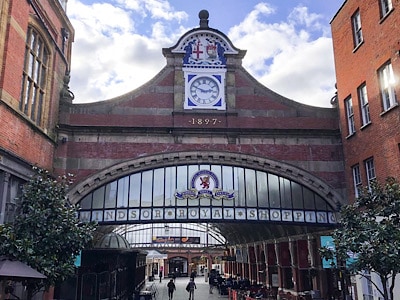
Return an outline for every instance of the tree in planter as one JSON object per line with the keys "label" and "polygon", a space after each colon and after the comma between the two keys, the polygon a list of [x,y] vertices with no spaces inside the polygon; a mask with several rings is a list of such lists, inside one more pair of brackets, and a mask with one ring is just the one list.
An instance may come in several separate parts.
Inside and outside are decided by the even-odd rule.
{"label": "tree in planter", "polygon": [[26,263],[48,277],[44,281],[36,283],[30,292],[34,294],[42,288],[46,289],[69,278],[75,272],[74,260],[81,250],[90,244],[96,227],[94,223],[81,223],[77,217],[78,207],[70,204],[67,198],[67,192],[72,176],[63,176],[56,180],[45,170],[36,168],[36,174],[23,187],[22,197],[19,201],[17,212],[14,222],[6,224],[0,226],[0,255],[11,257]]}
{"label": "tree in planter", "polygon": [[348,271],[362,276],[368,271],[376,273],[380,279],[380,285],[372,281],[370,276],[364,276],[368,280],[373,284],[385,300],[394,299],[393,294],[396,274],[400,274],[400,186],[398,181],[393,178],[387,178],[385,184],[381,185],[376,181],[371,182],[370,187],[366,187],[361,190],[359,196],[353,204],[342,207],[339,227],[334,231],[332,236],[335,245],[335,249],[331,249],[324,247],[320,248],[320,253],[323,258],[329,260],[334,264],[334,257],[339,262],[344,262],[350,258],[349,254],[354,253],[356,257],[348,266]]}

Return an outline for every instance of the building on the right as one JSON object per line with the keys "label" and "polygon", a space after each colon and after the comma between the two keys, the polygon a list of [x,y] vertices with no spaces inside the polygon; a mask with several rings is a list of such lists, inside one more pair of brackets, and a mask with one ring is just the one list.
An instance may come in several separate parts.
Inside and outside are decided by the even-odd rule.
{"label": "building on the right", "polygon": [[[332,20],[331,25],[337,84],[337,97],[333,99],[338,105],[344,152],[344,160],[349,202],[358,195],[358,187],[367,186],[370,181],[375,179],[383,183],[386,178],[390,176],[400,180],[400,109],[399,105],[400,85],[400,0],[346,0]],[[373,285],[364,279],[358,279],[357,284],[357,292],[359,299],[379,299]],[[396,286],[399,290],[400,281]],[[400,295],[400,291],[393,293]],[[371,274],[373,280],[374,274]]]}

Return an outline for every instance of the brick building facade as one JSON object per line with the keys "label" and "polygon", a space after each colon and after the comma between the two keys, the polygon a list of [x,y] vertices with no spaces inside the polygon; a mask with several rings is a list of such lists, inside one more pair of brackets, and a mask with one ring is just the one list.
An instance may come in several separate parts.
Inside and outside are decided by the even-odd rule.
{"label": "brick building facade", "polygon": [[[161,49],[167,64],[152,80],[135,90],[110,100],[88,104],[75,104],[68,86],[71,47],[74,31],[66,15],[64,1],[4,1],[0,3],[0,97],[0,134],[0,223],[10,220],[20,184],[29,177],[33,164],[58,174],[73,173],[77,177],[69,198],[76,204],[98,189],[125,176],[164,167],[192,165],[226,165],[270,173],[295,182],[316,194],[332,209],[354,197],[353,186],[366,183],[371,178],[382,179],[400,174],[399,154],[400,134],[398,107],[395,95],[399,93],[397,86],[381,88],[379,79],[398,73],[399,65],[396,36],[396,1],[392,1],[392,7],[384,15],[375,1],[346,1],[332,21],[338,93],[337,98],[338,108],[317,108],[298,103],[275,93],[255,80],[241,65],[246,50],[237,49],[222,32],[209,27],[205,11],[200,14],[200,26],[184,34],[174,46]],[[329,231],[325,226],[285,226],[281,224],[263,224],[258,226],[260,240],[244,234],[255,230],[250,224],[226,225],[246,242],[249,260],[229,265],[229,272],[242,274],[270,286],[277,283],[279,287],[296,295],[307,289],[317,289],[326,295],[332,292],[329,286],[330,275],[321,267],[316,250],[319,245],[319,236]],[[205,51],[210,54],[207,67],[198,60],[195,66],[189,59],[200,59],[188,51],[195,41],[213,41]],[[309,278],[309,269],[318,270],[320,276]],[[236,249],[232,245],[227,254],[234,257]],[[377,45],[388,45],[383,52]],[[277,282],[271,283],[276,274]]]}
{"label": "brick building facade", "polygon": [[[161,50],[166,59],[166,65],[152,80],[135,90],[119,97],[105,101],[87,104],[77,104],[67,101],[60,102],[59,140],[63,142],[57,148],[54,168],[57,173],[75,173],[77,182],[69,193],[71,201],[86,207],[81,201],[90,198],[88,208],[95,204],[98,191],[131,175],[176,166],[202,165],[227,165],[269,172],[293,180],[320,195],[332,210],[345,202],[345,191],[342,145],[336,108],[317,108],[298,103],[279,95],[257,82],[240,64],[246,52],[236,48],[223,33],[208,26],[208,21],[200,13],[200,26],[184,34],[174,46]],[[249,259],[230,266],[227,270],[230,274],[239,273],[253,281],[266,283],[270,288],[277,287],[297,295],[306,289],[319,289],[325,294],[332,293],[328,283],[329,277],[316,259],[319,235],[327,231],[326,227],[271,225],[257,225],[258,238],[247,232],[255,232],[253,225],[242,223],[219,226],[222,232],[230,232],[231,242],[240,240],[249,242],[244,251],[255,254]],[[199,53],[207,53],[207,47],[200,50],[190,43],[209,43],[210,52],[223,44],[224,59],[208,58],[206,67],[200,63]],[[124,222],[109,211],[98,212],[90,217],[105,222],[107,216],[120,223]],[[316,268],[321,275],[311,279],[305,269]],[[210,104],[206,101],[211,90],[220,92]],[[134,222],[122,212],[122,208],[118,211],[128,223]],[[228,254],[234,256],[235,250],[233,244]],[[190,64],[191,58],[202,67]],[[139,222],[149,222],[142,215]],[[309,255],[313,257],[310,261],[303,259]],[[198,51],[188,54],[188,48]],[[144,193],[155,193],[153,188]],[[214,84],[214,78],[223,80]],[[270,256],[270,261],[266,261],[265,256]]]}
{"label": "brick building facade", "polygon": [[346,1],[333,19],[331,23],[337,81],[338,103],[346,170],[346,185],[348,189],[348,199],[354,198],[356,191],[355,186],[367,185],[369,180],[376,179],[382,182],[389,176],[400,179],[400,119],[398,102],[400,65],[398,37],[398,23],[400,19],[400,14],[395,10],[399,8],[399,2],[381,0],[355,1]]}
{"label": "brick building facade", "polygon": [[0,224],[12,216],[15,207],[14,198],[18,196],[21,184],[29,178],[33,165],[50,170],[53,170],[54,152],[57,146],[57,129],[60,94],[65,89],[64,98],[72,99],[73,95],[67,91],[68,77],[64,77],[69,68],[74,30],[64,11],[62,4],[58,1],[0,1],[0,114],[1,122],[0,131]]}
{"label": "brick building facade", "polygon": [[[258,83],[241,65],[245,51],[236,48],[223,33],[208,26],[208,12],[200,12],[200,27],[187,32],[173,47],[161,49],[167,64],[154,78],[140,88],[114,99],[88,104],[73,104],[74,96],[68,88],[71,46],[74,31],[65,14],[65,2],[53,1],[1,2],[0,44],[1,48],[0,111],[2,121],[0,145],[0,176],[1,222],[11,221],[21,183],[28,179],[34,165],[50,170],[57,174],[74,173],[77,180],[70,193],[70,201],[77,203],[111,182],[128,175],[164,167],[197,165],[201,166],[214,165],[236,168],[254,174],[258,172],[281,180],[282,196],[284,183],[298,186],[312,195],[312,210],[318,210],[318,205],[329,210],[321,215],[332,215],[338,203],[345,203],[345,191],[342,146],[336,108],[317,108],[301,104],[283,97]],[[248,251],[252,253],[251,266],[245,260],[229,268],[229,272],[241,272],[252,280],[278,286],[295,294],[311,288],[327,291],[327,279],[317,260],[304,261],[304,255],[316,255],[319,234],[326,231],[332,223],[325,218],[317,218],[314,212],[295,210],[293,196],[284,196],[291,199],[287,211],[278,205],[274,211],[277,216],[276,224],[263,223],[256,234],[247,235],[245,231],[256,232],[246,220],[225,226],[225,232],[231,240],[232,248],[239,239],[249,242]],[[302,268],[318,268],[322,274],[312,284]],[[277,256],[273,266],[266,263],[265,254]],[[295,221],[295,214],[298,219],[293,226],[282,223]],[[200,42],[209,44],[200,52]],[[259,274],[261,266],[265,272],[263,279]],[[243,196],[251,198],[252,194],[243,192]],[[275,251],[281,248],[284,258]],[[237,207],[238,217],[244,209]],[[231,203],[226,212],[234,211]],[[263,218],[269,209],[264,207]],[[277,261],[286,264],[277,267]],[[200,58],[201,52],[208,55]]]}
{"label": "brick building facade", "polygon": [[[393,177],[400,181],[400,119],[398,95],[400,94],[399,81],[400,68],[399,49],[399,30],[398,26],[400,19],[400,2],[396,0],[370,0],[364,1],[346,0],[331,22],[338,95],[337,100],[339,111],[343,145],[347,192],[347,197],[350,202],[358,195],[358,187],[367,186],[370,180],[375,179],[383,183],[387,177]],[[379,299],[379,294],[365,278],[360,277],[357,281],[357,287],[352,291],[361,299]],[[380,281],[374,273],[371,278],[375,283]],[[394,294],[399,295],[399,285],[397,282]]]}

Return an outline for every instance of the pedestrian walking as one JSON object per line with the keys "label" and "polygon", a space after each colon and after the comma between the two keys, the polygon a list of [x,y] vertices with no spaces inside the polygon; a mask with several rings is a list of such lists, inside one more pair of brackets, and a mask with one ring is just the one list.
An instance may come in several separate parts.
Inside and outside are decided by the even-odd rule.
{"label": "pedestrian walking", "polygon": [[176,287],[174,283],[174,281],[172,278],[168,283],[167,285],[168,289],[168,294],[169,300],[172,300],[173,298],[173,294],[176,289]]}
{"label": "pedestrian walking", "polygon": [[159,281],[161,284],[162,280],[162,271],[160,271],[159,274]]}
{"label": "pedestrian walking", "polygon": [[194,281],[194,278],[191,278],[186,287],[186,289],[189,293],[189,300],[194,300],[194,290],[198,288],[197,287]]}
{"label": "pedestrian walking", "polygon": [[193,278],[193,280],[196,276],[197,275],[195,271],[192,271],[190,277],[191,278]]}
{"label": "pedestrian walking", "polygon": [[212,273],[210,274],[209,275],[209,279],[208,277],[209,285],[209,294],[213,294],[214,282],[215,275]]}

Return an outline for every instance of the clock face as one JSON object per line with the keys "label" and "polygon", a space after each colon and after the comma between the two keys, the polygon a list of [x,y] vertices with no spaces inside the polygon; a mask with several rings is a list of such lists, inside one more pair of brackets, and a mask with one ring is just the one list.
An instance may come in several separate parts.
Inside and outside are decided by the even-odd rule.
{"label": "clock face", "polygon": [[207,105],[212,103],[218,100],[219,94],[220,92],[218,82],[214,79],[210,77],[202,76],[203,77],[198,77],[192,80],[190,84],[190,96],[193,101],[200,105]]}

